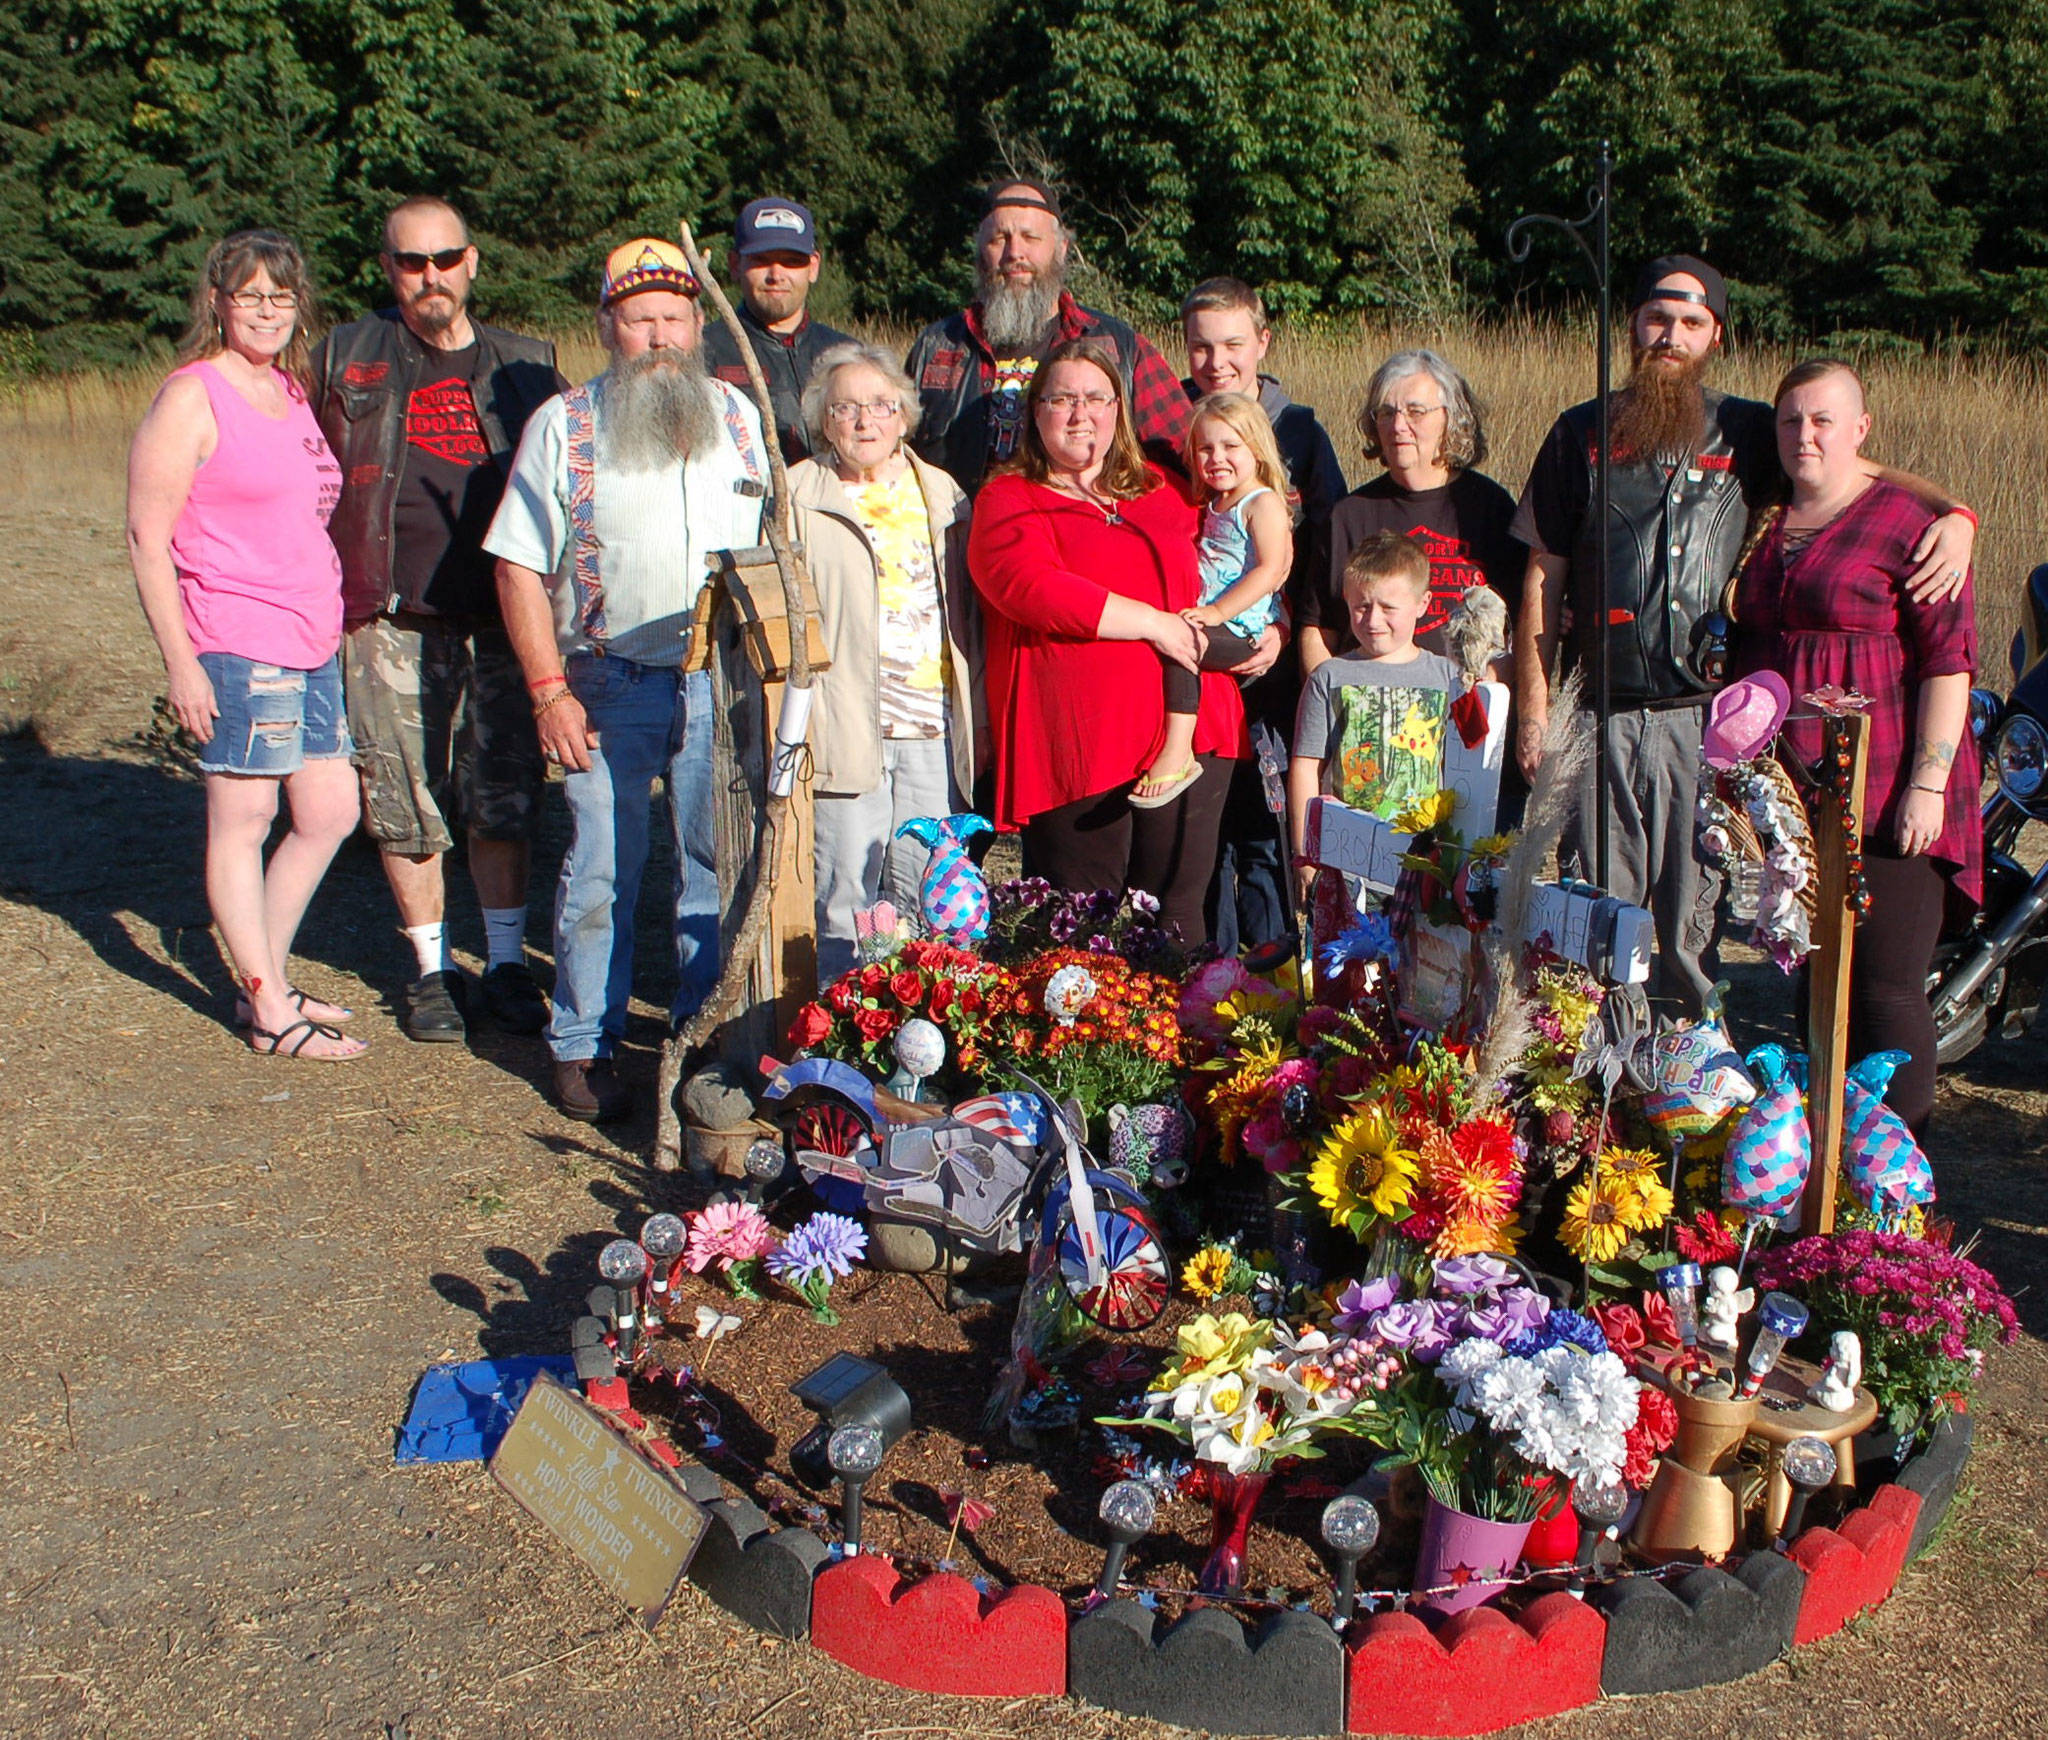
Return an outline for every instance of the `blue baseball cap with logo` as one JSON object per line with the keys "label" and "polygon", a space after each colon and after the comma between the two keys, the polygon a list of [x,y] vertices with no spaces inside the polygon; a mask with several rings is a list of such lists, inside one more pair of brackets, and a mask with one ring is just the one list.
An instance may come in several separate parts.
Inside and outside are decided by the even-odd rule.
{"label": "blue baseball cap with logo", "polygon": [[787,252],[809,256],[818,252],[812,215],[805,205],[790,199],[770,197],[751,200],[741,211],[735,225],[734,248],[736,256],[774,252]]}

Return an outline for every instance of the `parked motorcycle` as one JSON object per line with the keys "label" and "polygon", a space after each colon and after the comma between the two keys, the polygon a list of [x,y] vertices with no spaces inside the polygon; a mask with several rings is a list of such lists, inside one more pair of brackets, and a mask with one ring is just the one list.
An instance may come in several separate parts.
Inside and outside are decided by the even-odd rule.
{"label": "parked motorcycle", "polygon": [[2033,569],[2023,592],[2021,628],[2010,649],[2014,686],[2002,702],[1994,691],[1978,689],[1971,694],[1971,724],[1998,787],[1983,807],[1984,895],[1967,931],[1937,948],[1928,988],[1938,1034],[1937,1062],[1944,1067],[1969,1055],[1991,1035],[2011,1039],[2029,1031],[2048,980],[2048,865],[2030,872],[2015,853],[2028,822],[2048,822],[2048,563]]}

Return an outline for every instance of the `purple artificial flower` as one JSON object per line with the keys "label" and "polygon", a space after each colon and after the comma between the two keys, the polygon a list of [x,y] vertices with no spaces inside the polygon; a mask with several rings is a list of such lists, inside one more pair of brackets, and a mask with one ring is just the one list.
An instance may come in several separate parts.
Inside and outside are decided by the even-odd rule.
{"label": "purple artificial flower", "polygon": [[1505,1285],[1513,1272],[1498,1258],[1482,1253],[1436,1261],[1433,1276],[1435,1290],[1441,1295],[1468,1296],[1488,1292]]}
{"label": "purple artificial flower", "polygon": [[1358,1333],[1366,1329],[1373,1314],[1384,1310],[1394,1302],[1398,1289],[1396,1281],[1389,1277],[1381,1277],[1368,1283],[1348,1282],[1338,1297],[1332,1327],[1347,1334]]}
{"label": "purple artificial flower", "polygon": [[779,1249],[768,1255],[765,1265],[776,1278],[799,1288],[805,1283],[821,1277],[840,1278],[850,1275],[854,1261],[866,1254],[868,1236],[860,1224],[848,1217],[820,1211],[794,1229]]}
{"label": "purple artificial flower", "polygon": [[1525,1332],[1525,1327],[1516,1316],[1497,1301],[1490,1300],[1468,1307],[1461,1312],[1458,1322],[1458,1332],[1461,1336],[1488,1340],[1503,1346]]}
{"label": "purple artificial flower", "polygon": [[1518,1322],[1523,1331],[1535,1330],[1542,1326],[1553,1309],[1551,1301],[1546,1295],[1527,1287],[1518,1286],[1507,1289],[1498,1297],[1496,1304]]}
{"label": "purple artificial flower", "polygon": [[1374,1315],[1367,1326],[1368,1332],[1390,1347],[1403,1352],[1414,1349],[1419,1339],[1435,1333],[1435,1308],[1427,1301],[1403,1301],[1387,1305]]}
{"label": "purple artificial flower", "polygon": [[1423,1301],[1428,1319],[1411,1344],[1410,1351],[1415,1359],[1424,1363],[1435,1363],[1455,1342],[1454,1324],[1459,1308],[1440,1302]]}

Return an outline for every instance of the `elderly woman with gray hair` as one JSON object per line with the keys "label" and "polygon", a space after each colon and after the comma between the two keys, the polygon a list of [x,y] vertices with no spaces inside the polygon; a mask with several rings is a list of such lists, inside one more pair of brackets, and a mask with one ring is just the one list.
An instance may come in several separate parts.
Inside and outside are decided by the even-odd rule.
{"label": "elderly woman with gray hair", "polygon": [[958,811],[974,782],[980,636],[975,594],[966,574],[969,499],[951,476],[919,458],[908,445],[920,414],[916,389],[892,356],[878,347],[849,342],[818,357],[801,405],[815,455],[790,471],[797,531],[820,602],[831,665],[819,678],[811,727],[819,974],[822,984],[842,974],[856,959],[854,914],[884,897],[913,912],[926,856],[924,847],[894,837],[904,821]]}
{"label": "elderly woman with gray hair", "polygon": [[1440,631],[1463,592],[1483,583],[1501,595],[1514,621],[1526,553],[1508,532],[1516,501],[1501,485],[1474,469],[1485,457],[1486,443],[1478,406],[1465,377],[1433,350],[1400,351],[1383,362],[1370,380],[1358,420],[1366,458],[1379,461],[1385,470],[1343,498],[1332,511],[1327,533],[1327,563],[1317,568],[1317,596],[1298,633],[1304,674],[1345,648],[1350,638],[1349,612],[1343,597],[1344,568],[1357,545],[1375,532],[1393,532],[1414,538],[1430,558],[1430,594],[1415,639],[1429,651],[1448,652]]}

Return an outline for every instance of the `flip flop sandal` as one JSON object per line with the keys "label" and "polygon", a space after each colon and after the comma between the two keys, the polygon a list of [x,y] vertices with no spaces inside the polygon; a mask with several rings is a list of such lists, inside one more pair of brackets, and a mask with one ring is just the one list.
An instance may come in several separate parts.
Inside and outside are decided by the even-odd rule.
{"label": "flip flop sandal", "polygon": [[1135,787],[1126,800],[1129,806],[1135,809],[1155,809],[1164,807],[1180,797],[1204,771],[1199,762],[1192,761],[1159,791],[1148,797],[1137,796]]}
{"label": "flip flop sandal", "polygon": [[[275,1033],[252,1027],[249,1032],[249,1045],[258,1055],[303,1057],[305,1046],[317,1037],[335,1040],[347,1038],[338,1027],[304,1018]],[[345,1061],[364,1055],[364,1050],[339,1055],[317,1054],[306,1061]],[[296,1043],[287,1045],[294,1035],[298,1035]]]}
{"label": "flip flop sandal", "polygon": [[[253,1023],[253,1009],[246,995],[238,993],[235,1008],[234,1023],[237,1028],[250,1028]],[[290,988],[287,993],[288,999],[303,1012],[309,999],[308,994],[298,988]],[[337,1016],[330,1018],[330,1024],[344,1023],[353,1019],[355,1011],[343,1007]]]}

